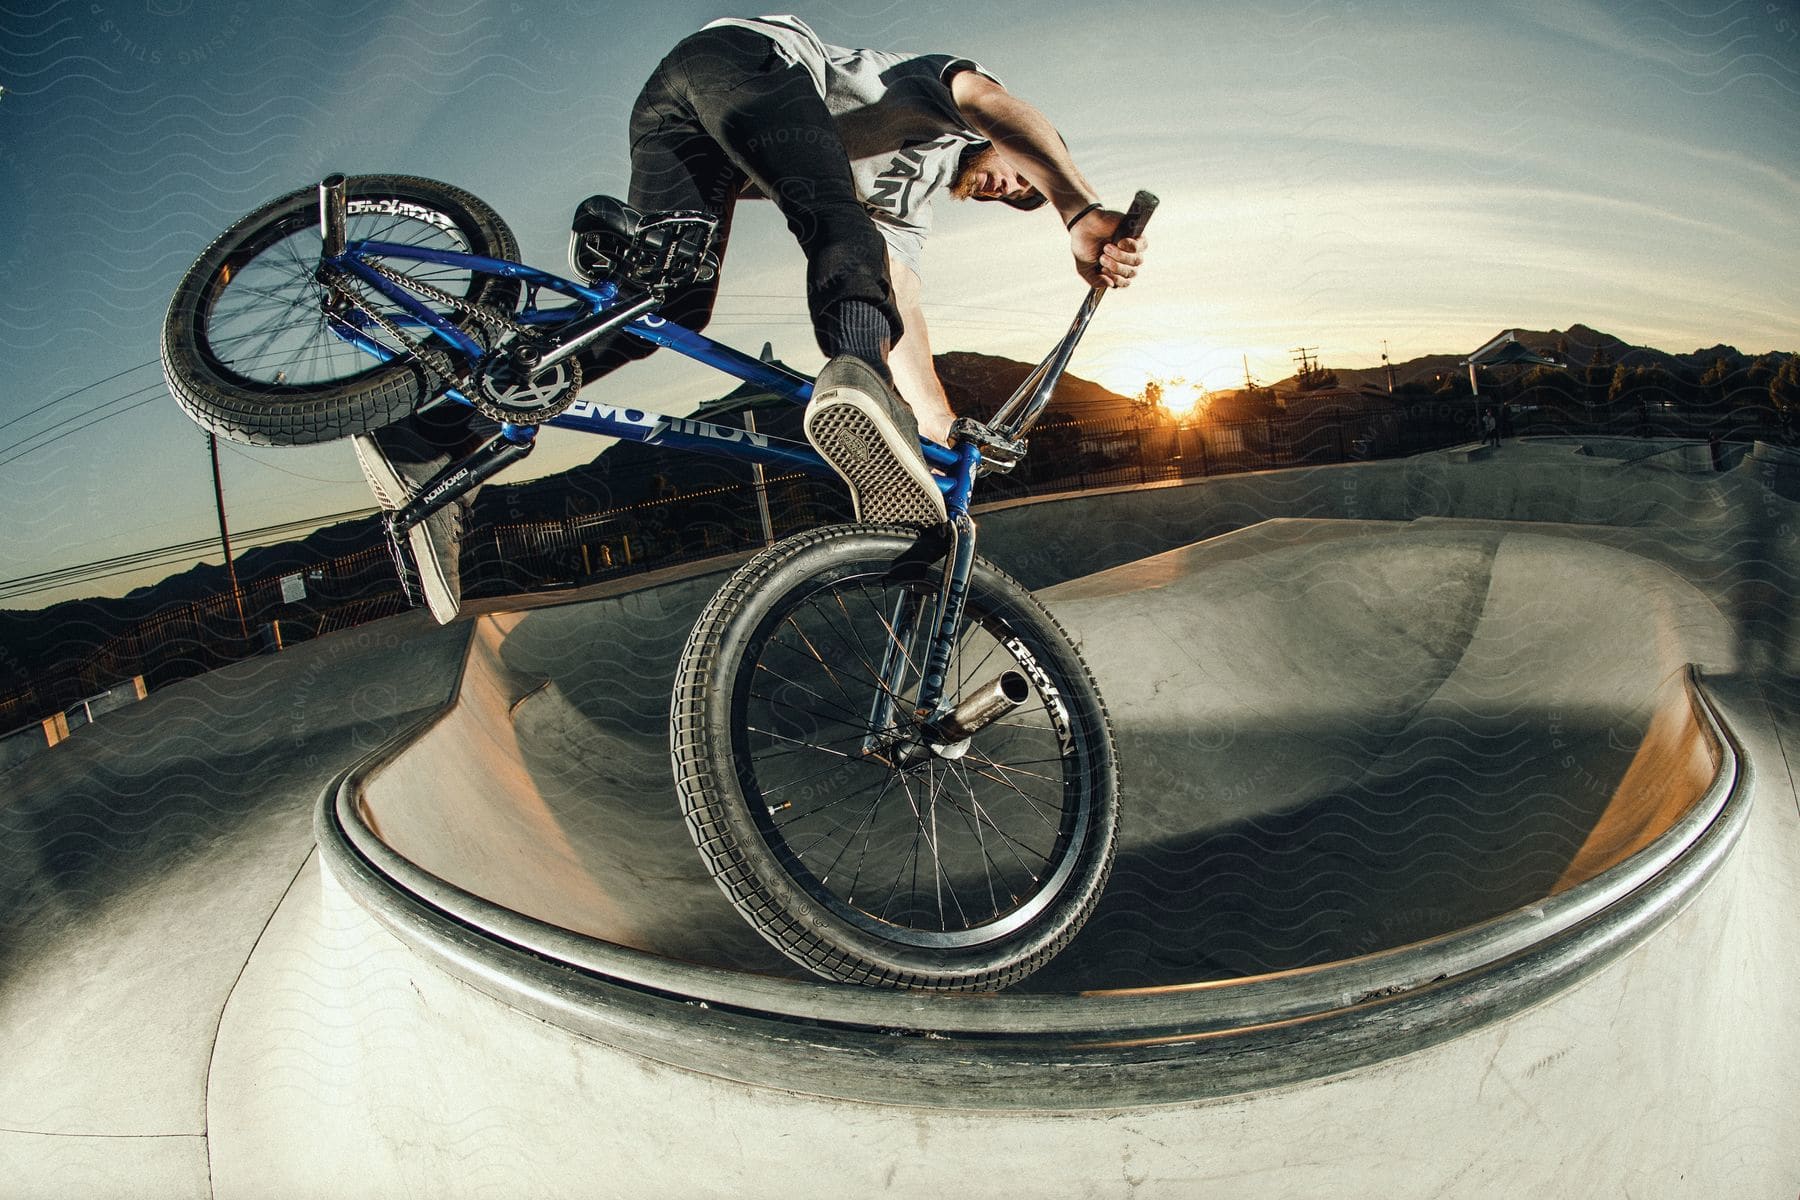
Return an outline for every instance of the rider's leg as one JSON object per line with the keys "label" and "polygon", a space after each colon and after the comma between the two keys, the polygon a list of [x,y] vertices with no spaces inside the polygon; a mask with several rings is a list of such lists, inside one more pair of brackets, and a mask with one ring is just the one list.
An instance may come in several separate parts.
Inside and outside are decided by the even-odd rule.
{"label": "rider's leg", "polygon": [[[874,520],[939,521],[945,516],[942,498],[918,448],[916,419],[894,391],[885,356],[902,329],[886,267],[886,245],[856,195],[849,160],[830,113],[804,68],[784,65],[768,38],[747,29],[728,27],[702,31],[678,45],[652,75],[633,115],[633,206],[645,209],[693,208],[726,213],[746,180],[777,204],[807,258],[807,299],[820,347],[831,360],[819,379],[805,422],[809,438],[850,486],[859,515]],[[688,298],[685,325],[709,317],[714,293],[710,286]]]}
{"label": "rider's leg", "polygon": [[806,69],[783,63],[769,38],[740,26],[703,30],[680,43],[654,72],[632,116],[633,196],[654,207],[697,207],[716,212],[748,182],[778,207],[807,258],[807,299],[821,348],[830,358],[841,353],[865,354],[883,371],[881,341],[896,341],[902,325],[888,276],[885,244],[856,193],[848,156],[832,116]]}

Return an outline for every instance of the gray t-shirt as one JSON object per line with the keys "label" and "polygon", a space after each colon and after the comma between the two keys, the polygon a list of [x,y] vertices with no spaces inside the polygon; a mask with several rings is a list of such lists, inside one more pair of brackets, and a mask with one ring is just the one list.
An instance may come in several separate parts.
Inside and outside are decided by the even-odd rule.
{"label": "gray t-shirt", "polygon": [[895,257],[917,273],[931,220],[930,201],[952,184],[964,149],[986,140],[968,128],[952,97],[948,80],[961,69],[994,76],[970,59],[942,54],[907,55],[826,45],[798,16],[714,20],[708,27],[727,25],[746,27],[771,38],[782,60],[806,69],[833,116],[849,156],[858,194]]}

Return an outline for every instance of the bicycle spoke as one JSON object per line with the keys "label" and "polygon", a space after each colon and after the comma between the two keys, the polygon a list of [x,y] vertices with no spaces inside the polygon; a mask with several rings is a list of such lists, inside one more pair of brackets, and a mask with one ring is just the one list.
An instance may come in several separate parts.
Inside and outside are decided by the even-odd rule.
{"label": "bicycle spoke", "polygon": [[[969,804],[975,811],[975,820],[970,820],[971,814],[960,805],[955,806],[976,839],[978,853],[984,864],[983,874],[992,914],[997,917],[1001,911],[999,899],[994,890],[994,872],[991,868],[994,864],[987,848],[986,839],[982,826],[980,806],[966,780],[958,779],[968,793]],[[947,775],[954,776],[954,772],[946,772]]]}
{"label": "bicycle spoke", "polygon": [[[886,660],[887,652],[890,648],[898,650],[905,664],[911,671],[911,678],[918,679],[923,675],[919,663],[915,661],[910,650],[902,641],[897,631],[892,626],[880,604],[876,602],[870,606],[881,625],[885,635],[882,659]],[[873,656],[864,647],[865,661]],[[867,589],[865,585],[860,590],[866,597]],[[843,608],[843,597],[839,595],[839,605]],[[886,680],[877,680],[885,686]],[[902,682],[906,677],[903,670]]]}
{"label": "bicycle spoke", "polygon": [[[991,817],[970,788],[969,792],[970,808],[966,810],[959,804],[952,805],[967,817],[993,830],[996,836],[1017,856],[1020,851],[1030,854],[1044,863],[1051,862],[1049,856],[1034,849],[1018,837],[1007,832]],[[1035,876],[1035,871],[1020,859],[1020,866]]]}
{"label": "bicycle spoke", "polygon": [[[1019,774],[1051,784],[1060,786],[1062,781],[1036,772],[1024,771],[1015,766],[1000,763],[983,756],[981,761],[997,770]],[[998,782],[1006,783],[1013,786],[1010,781],[1002,777],[993,777]],[[1041,760],[1047,762],[1060,760]]]}
{"label": "bicycle spoke", "polygon": [[[810,820],[828,811],[875,786],[879,783],[885,788],[894,777],[892,773],[885,773],[877,779],[842,794],[836,799],[823,805],[800,812],[786,820],[773,822],[777,828],[785,829]],[[771,814],[780,811],[785,811],[789,805],[771,807]]]}
{"label": "bicycle spoke", "polygon": [[[886,689],[887,681],[881,678],[879,667],[872,662],[873,657],[856,631],[853,618],[851,620],[850,639],[845,639],[828,614],[818,608],[816,604],[809,604],[809,608],[818,613],[822,623],[842,640],[855,640],[860,653],[852,656],[856,662],[868,676],[869,680],[878,687]],[[840,595],[838,602],[842,607],[842,599]]]}
{"label": "bicycle spoke", "polygon": [[[316,386],[351,379],[379,366],[379,360],[333,333],[323,314],[324,289],[314,276],[322,247],[314,221],[297,215],[285,225],[270,225],[266,240],[248,244],[227,265],[208,311],[209,349],[227,370],[254,385]],[[347,222],[346,237],[350,242],[381,241],[428,250],[471,251],[471,243],[464,231],[398,212],[352,212]],[[467,268],[395,256],[371,259],[401,273],[408,281],[473,299],[481,287],[481,276]],[[400,314],[406,309],[373,288],[355,282],[362,302],[379,313]],[[377,327],[363,328],[362,336],[402,355],[408,348],[395,344]],[[458,314],[448,310],[441,315],[458,321]]]}
{"label": "bicycle spoke", "polygon": [[[845,734],[840,738],[791,738],[785,734],[769,733],[770,738],[780,738],[797,746],[797,750],[770,750],[770,756],[779,757],[793,756],[813,747],[838,747],[849,741],[861,741],[869,735],[860,730],[851,734]],[[751,729],[748,724],[744,729]]]}
{"label": "bicycle spoke", "polygon": [[[1059,823],[1051,821],[1045,813],[1045,808],[1040,806],[1041,803],[1002,775],[991,775],[979,769],[971,772],[1007,789],[1021,800],[1036,814],[1045,825],[1054,828]],[[972,770],[965,766],[964,770]]]}
{"label": "bicycle spoke", "polygon": [[[783,675],[759,661],[756,669],[767,673],[783,683],[798,689],[815,698],[822,704],[843,715],[844,719],[853,723],[858,723],[865,727],[865,731],[874,732],[868,728],[867,716],[859,716],[850,709],[824,696],[794,679]],[[752,693],[753,698],[762,699],[771,704],[784,703],[773,698]]]}
{"label": "bicycle spoke", "polygon": [[827,750],[810,743],[752,726],[746,726],[748,732],[757,733],[799,746],[816,749],[821,752],[851,761],[861,761],[858,757],[834,750]]}
{"label": "bicycle spoke", "polygon": [[849,693],[806,632],[791,615],[783,624],[791,626],[805,644],[810,655],[819,665],[826,675],[844,696],[847,702],[852,701]]}
{"label": "bicycle spoke", "polygon": [[[872,800],[855,828],[844,842],[838,853],[822,872],[817,872],[823,884],[827,882],[848,849],[857,832],[871,828],[874,816],[893,781],[891,776],[879,794]],[[850,902],[854,903],[855,887],[860,878],[862,864],[866,860],[869,837],[865,834],[858,858],[857,868],[846,890],[846,895]]]}
{"label": "bicycle spoke", "polygon": [[[922,752],[915,742],[897,741],[893,754],[861,754],[859,747],[898,730],[872,727],[881,703],[893,703],[896,722],[911,720],[906,691],[917,687],[928,646],[932,584],[916,578],[900,583],[858,575],[798,596],[763,643],[745,678],[751,713],[744,726],[767,836],[806,871],[807,887],[896,930],[956,934],[1005,917],[1035,896],[1064,852],[1068,760],[1060,753],[1050,703],[1034,684],[1026,703],[998,721],[957,759]],[[1011,627],[973,607],[953,646],[947,669],[948,703],[1011,665]]]}

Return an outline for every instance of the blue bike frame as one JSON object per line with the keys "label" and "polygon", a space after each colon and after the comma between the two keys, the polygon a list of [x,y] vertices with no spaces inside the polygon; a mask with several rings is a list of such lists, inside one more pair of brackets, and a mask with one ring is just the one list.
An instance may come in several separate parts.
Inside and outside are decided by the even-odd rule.
{"label": "blue bike frame", "polygon": [[[480,359],[486,350],[464,330],[409,291],[368,266],[364,257],[414,261],[518,280],[529,287],[527,305],[511,318],[520,324],[557,327],[606,312],[620,302],[620,289],[611,282],[590,286],[512,261],[464,253],[367,240],[348,243],[341,254],[324,260],[390,300],[405,314],[388,317],[397,324],[427,330],[469,359]],[[700,420],[580,400],[547,424],[594,434],[829,476],[835,475],[811,445]],[[621,331],[683,355],[796,404],[806,404],[812,393],[812,380],[746,354],[650,312],[623,324]],[[921,439],[926,461],[942,474],[936,479],[952,518],[966,513],[981,455],[972,444],[952,449]],[[384,362],[396,355],[363,331],[374,322],[354,311],[334,318],[333,328],[342,338]],[[501,431],[508,441],[525,446],[535,440],[537,425],[508,425]],[[551,309],[538,308],[534,294],[544,288],[569,296],[576,303]],[[445,391],[450,400],[467,405],[469,401],[454,388]]]}
{"label": "blue bike frame", "polygon": [[[810,400],[814,381],[753,358],[657,315],[649,299],[625,305],[617,284],[586,285],[506,259],[371,240],[346,242],[346,180],[335,174],[320,184],[321,273],[342,272],[390,300],[401,312],[383,321],[427,331],[472,364],[489,352],[480,343],[405,287],[370,266],[365,257],[429,263],[523,282],[527,289],[523,308],[510,319],[566,333],[547,361],[614,329],[672,350],[800,405]],[[947,504],[947,562],[931,619],[918,703],[929,730],[942,728],[947,739],[958,722],[943,689],[972,574],[976,532],[968,507],[981,460],[980,447],[966,439],[949,449],[921,439],[921,448]],[[836,474],[810,445],[705,421],[579,400],[548,423],[564,428],[829,476]],[[539,426],[507,423],[496,438],[427,482],[412,501],[387,519],[391,538],[530,452]],[[1018,437],[1036,421],[1106,289],[1096,286],[1090,291],[1067,335],[1003,406],[996,426],[1006,437]],[[896,686],[907,663],[908,645],[925,614],[915,609],[895,612],[880,677]],[[334,333],[381,361],[398,356],[365,331],[381,323],[353,307],[329,320]],[[1136,237],[1156,205],[1155,197],[1140,191],[1114,237]],[[543,288],[569,297],[574,303],[554,309],[539,308],[536,297]],[[870,729],[885,729],[884,700],[878,700]],[[471,402],[453,387],[444,394],[465,406]]]}

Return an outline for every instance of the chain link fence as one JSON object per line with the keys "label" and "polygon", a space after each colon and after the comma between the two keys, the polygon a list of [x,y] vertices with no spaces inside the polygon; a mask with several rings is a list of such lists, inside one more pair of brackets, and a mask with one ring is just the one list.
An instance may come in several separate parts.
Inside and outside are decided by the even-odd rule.
{"label": "chain link fence", "polygon": [[[1153,418],[1047,422],[1032,432],[1030,456],[1015,473],[983,479],[984,501],[1152,483],[1231,473],[1404,456],[1476,440],[1479,402],[1466,396],[1233,421]],[[756,484],[718,486],[555,520],[471,529],[463,554],[464,593],[472,597],[558,589],[755,548],[799,530],[851,518],[847,496],[836,481],[783,473]],[[111,638],[78,663],[63,665],[0,697],[0,730],[24,729],[124,680],[141,677],[150,690],[250,657],[401,612],[407,607],[386,548],[376,547],[313,565],[301,572],[262,578],[229,592],[166,610]],[[1603,409],[1588,415],[1533,407],[1528,392],[1508,406],[1505,433],[1738,439],[1768,435],[1768,430],[1663,411]]]}

